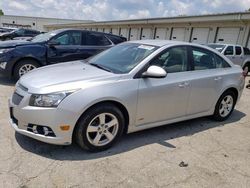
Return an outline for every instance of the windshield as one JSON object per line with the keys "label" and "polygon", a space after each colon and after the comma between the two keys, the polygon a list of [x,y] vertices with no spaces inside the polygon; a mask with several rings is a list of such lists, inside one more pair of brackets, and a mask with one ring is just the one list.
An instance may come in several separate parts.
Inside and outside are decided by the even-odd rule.
{"label": "windshield", "polygon": [[31,41],[34,42],[44,42],[49,40],[49,39],[57,34],[55,31],[52,31],[47,33],[41,34],[40,34],[36,36],[34,38],[33,37]]}
{"label": "windshield", "polygon": [[121,74],[130,72],[135,66],[136,66],[144,59],[157,49],[159,47],[148,45],[139,44],[133,43],[124,43],[119,45],[118,45],[107,50],[89,59],[89,63],[95,66],[111,72]]}
{"label": "windshield", "polygon": [[222,52],[226,45],[216,44],[208,44],[207,46],[217,50],[220,52]]}

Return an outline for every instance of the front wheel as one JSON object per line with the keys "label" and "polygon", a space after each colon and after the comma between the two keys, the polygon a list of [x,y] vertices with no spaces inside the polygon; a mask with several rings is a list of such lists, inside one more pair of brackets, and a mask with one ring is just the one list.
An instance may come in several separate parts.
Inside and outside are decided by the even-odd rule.
{"label": "front wheel", "polygon": [[230,116],[234,109],[236,102],[236,96],[234,92],[230,91],[225,91],[219,99],[216,105],[214,113],[213,118],[218,121],[223,121],[227,119]]}
{"label": "front wheel", "polygon": [[14,69],[14,78],[17,80],[22,76],[30,71],[39,67],[39,64],[36,62],[32,60],[22,60],[18,62]]}
{"label": "front wheel", "polygon": [[77,124],[75,132],[76,141],[81,148],[86,149],[92,151],[101,151],[110,148],[121,136],[123,132],[125,122],[124,117],[121,111],[115,106],[111,104],[107,103],[99,106],[94,107],[87,111],[81,118]]}

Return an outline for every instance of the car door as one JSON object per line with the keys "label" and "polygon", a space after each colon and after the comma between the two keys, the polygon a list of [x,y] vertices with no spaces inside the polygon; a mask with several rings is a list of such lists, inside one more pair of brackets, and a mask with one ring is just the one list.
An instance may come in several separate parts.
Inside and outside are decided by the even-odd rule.
{"label": "car door", "polygon": [[148,66],[153,65],[159,66],[165,69],[168,75],[164,78],[141,78],[139,84],[138,99],[137,116],[137,120],[136,124],[139,125],[168,120],[178,118],[186,115],[187,106],[189,97],[190,89],[190,75],[189,68],[187,47],[183,46],[173,47],[164,51],[151,61]]}
{"label": "car door", "polygon": [[224,55],[228,57],[226,58],[229,58],[234,64],[235,62],[235,56],[234,47],[232,46],[227,46],[227,47],[224,51]]}
{"label": "car door", "polygon": [[193,63],[192,68],[193,69],[192,74],[191,83],[190,81],[191,87],[190,96],[187,113],[188,115],[192,115],[209,111],[213,106],[218,97],[219,93],[220,93],[225,73],[226,73],[225,68],[229,67],[231,66],[220,57],[214,53],[208,50],[201,48],[196,47],[192,47],[191,54],[191,58]]}
{"label": "car door", "polygon": [[79,49],[81,45],[82,39],[82,35],[81,31],[68,31],[59,34],[51,39],[48,43],[47,48],[48,48],[47,53],[47,58],[49,63],[55,63],[64,62],[82,59],[82,57],[81,53]]}
{"label": "car door", "polygon": [[79,52],[81,53],[83,59],[85,59],[92,56],[97,54],[106,49],[110,48],[112,45],[112,44],[108,38],[103,34],[105,33],[101,33],[89,31],[84,31],[83,34],[83,40],[82,44],[79,48]]}
{"label": "car door", "polygon": [[243,60],[244,62],[243,55],[243,51],[241,46],[235,46],[235,52],[234,63],[238,65],[242,66]]}

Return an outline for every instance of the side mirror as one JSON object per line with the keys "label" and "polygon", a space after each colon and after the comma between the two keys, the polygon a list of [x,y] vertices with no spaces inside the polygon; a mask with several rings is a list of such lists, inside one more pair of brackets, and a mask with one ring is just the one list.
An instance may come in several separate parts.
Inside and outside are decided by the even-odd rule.
{"label": "side mirror", "polygon": [[145,71],[142,75],[143,78],[165,78],[167,75],[167,73],[163,68],[156,66],[153,65],[149,67],[146,72]]}
{"label": "side mirror", "polygon": [[58,45],[60,45],[60,42],[53,40],[52,40],[48,42],[48,45],[51,47]]}

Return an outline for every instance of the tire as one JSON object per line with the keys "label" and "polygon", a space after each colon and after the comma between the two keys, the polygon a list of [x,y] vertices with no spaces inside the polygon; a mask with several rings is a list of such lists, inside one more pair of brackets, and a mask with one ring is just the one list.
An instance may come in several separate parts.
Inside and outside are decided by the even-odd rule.
{"label": "tire", "polygon": [[[17,62],[16,66],[14,68],[13,75],[15,80],[17,80],[22,76],[28,72],[34,69],[39,67],[39,65],[36,61],[32,60],[22,60],[18,62]],[[26,67],[26,71],[25,73],[25,69]],[[23,73],[22,71],[23,69]]]}
{"label": "tire", "polygon": [[217,102],[213,116],[213,118],[217,121],[223,121],[227,119],[232,113],[234,109],[236,102],[237,99],[235,94],[234,92],[229,90],[229,91],[224,92],[221,96]]}
{"label": "tire", "polygon": [[95,106],[86,112],[80,119],[77,124],[75,129],[74,136],[78,145],[82,148],[94,152],[101,151],[105,150],[109,148],[122,136],[125,124],[125,120],[123,115],[121,111],[114,105],[110,103],[106,103],[101,105]]}

